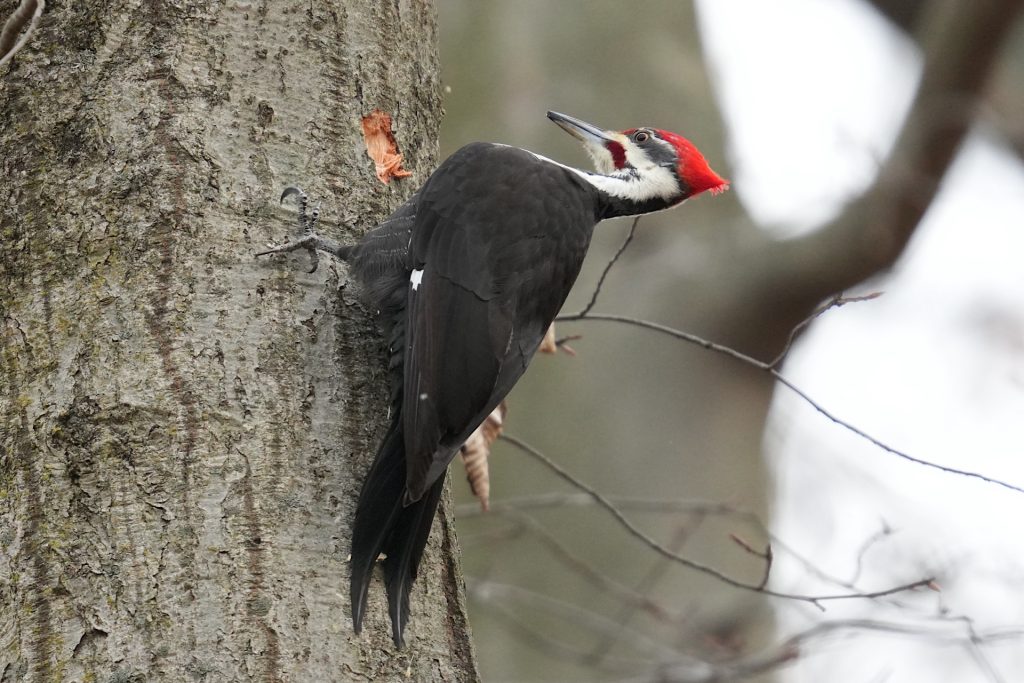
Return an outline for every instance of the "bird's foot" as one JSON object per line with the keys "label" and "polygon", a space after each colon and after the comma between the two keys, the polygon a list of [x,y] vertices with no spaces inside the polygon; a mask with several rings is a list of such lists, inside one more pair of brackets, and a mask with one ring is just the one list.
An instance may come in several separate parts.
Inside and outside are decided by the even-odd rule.
{"label": "bird's foot", "polygon": [[320,215],[320,208],[318,204],[311,212],[308,212],[308,196],[301,188],[290,186],[284,189],[280,202],[291,196],[297,196],[299,205],[298,222],[302,235],[297,239],[255,254],[256,257],[289,252],[299,249],[306,249],[310,254],[312,263],[311,268],[308,272],[312,273],[317,270],[319,263],[318,251],[325,251],[339,258],[345,258],[351,247],[321,236],[315,231]]}

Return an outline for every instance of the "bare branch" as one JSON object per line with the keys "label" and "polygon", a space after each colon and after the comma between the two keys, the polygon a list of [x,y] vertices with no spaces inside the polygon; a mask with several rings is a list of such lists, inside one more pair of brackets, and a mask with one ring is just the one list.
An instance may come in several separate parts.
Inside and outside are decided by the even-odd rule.
{"label": "bare branch", "polygon": [[762,580],[757,584],[760,589],[766,587],[770,577],[774,556],[772,548],[769,543],[763,552],[755,549],[744,539],[735,533],[730,533],[731,540],[747,552],[747,553],[764,561],[764,570]]}
{"label": "bare branch", "polygon": [[892,152],[871,189],[847,207],[841,215],[829,225],[805,237],[779,245],[783,257],[772,262],[778,269],[769,277],[786,279],[800,289],[801,295],[819,298],[829,292],[845,289],[891,265],[899,257],[939,189],[939,185],[974,120],[986,80],[1024,3],[1020,0],[965,2],[957,0],[938,0],[923,6],[918,35],[925,57],[920,87]]}
{"label": "bare branch", "polygon": [[819,413],[838,425],[887,452],[910,462],[947,473],[976,479],[1024,494],[1024,487],[979,473],[939,464],[913,456],[889,445],[830,412],[777,370],[772,363],[766,363],[729,347],[706,340],[696,335],[650,321],[631,317],[611,314],[589,314],[585,317],[567,316],[558,318],[559,321],[606,321],[627,324],[661,333],[673,337],[738,360],[769,374],[778,382],[796,394]]}
{"label": "bare branch", "polygon": [[728,585],[744,590],[779,598],[810,603],[823,610],[823,602],[842,600],[878,598],[931,585],[934,579],[928,578],[873,592],[854,592],[824,595],[803,595],[771,590],[759,585],[746,583],[733,578],[709,566],[689,559],[674,552],[642,531],[605,497],[595,489],[578,479],[542,453],[524,442],[508,434],[503,434],[500,438],[542,463],[564,480],[590,495],[598,505],[603,508],[631,535],[662,556],[690,569],[712,577]]}
{"label": "bare branch", "polygon": [[[626,606],[642,610],[656,620],[668,623],[677,623],[683,620],[683,615],[671,613],[662,605],[599,572],[589,563],[576,555],[571,551],[534,519],[524,514],[512,512],[496,513],[491,513],[508,518],[542,542],[559,562],[600,590],[616,595]],[[615,623],[623,623],[618,618]]]}
{"label": "bare branch", "polygon": [[[773,556],[779,551],[798,562],[809,573],[828,583],[852,592],[863,592],[855,580],[849,580],[829,574],[783,539],[771,532],[760,517],[752,512],[724,502],[680,499],[653,499],[608,495],[605,499],[622,511],[663,514],[686,514],[703,519],[710,516],[734,518],[745,523],[769,540]],[[592,506],[600,504],[586,492],[567,493],[548,493],[525,496],[493,502],[491,509],[494,513],[500,514],[525,510],[540,510],[564,507]],[[457,506],[456,513],[460,518],[479,516],[484,514],[477,505],[466,504]],[[507,538],[513,535],[508,529],[497,532],[490,532],[486,535],[489,540],[498,540]],[[875,534],[863,543],[857,559],[858,563],[862,562],[862,555],[881,534]],[[466,543],[479,539],[482,535],[463,537]]]}
{"label": "bare branch", "polygon": [[769,369],[774,378],[802,398],[818,412],[833,422],[889,453],[910,462],[947,473],[980,480],[988,483],[997,485],[1024,494],[1024,488],[1008,482],[976,472],[943,465],[922,459],[890,446],[848,422],[837,417],[812,399],[804,392],[783,376],[773,369]]}
{"label": "bare branch", "polygon": [[[618,625],[607,618],[585,609],[550,596],[540,594],[521,587],[490,581],[481,581],[467,577],[467,591],[475,599],[488,602],[503,598],[518,604],[525,603],[571,622],[576,626],[587,628],[593,632],[611,635],[619,633]],[[678,661],[685,656],[663,644],[649,638],[633,630],[629,632],[630,644],[650,658],[657,660],[669,659]],[[575,658],[583,663],[591,663],[592,657],[590,653],[562,647],[563,652],[575,652]],[[544,637],[545,646],[556,642]],[[639,662],[633,661],[633,667],[639,666]],[[537,638],[536,633],[532,633],[533,638]]]}
{"label": "bare branch", "polygon": [[873,292],[866,295],[851,297],[846,297],[841,293],[836,294],[818,308],[802,321],[793,327],[783,348],[780,352],[768,365],[773,368],[778,368],[786,358],[797,337],[815,320],[830,309],[842,307],[847,304],[872,300],[881,296],[883,292]]}
{"label": "bare branch", "polygon": [[596,303],[601,291],[606,278],[612,268],[633,240],[635,232],[641,216],[636,216],[633,221],[627,236],[619,248],[606,265],[601,274],[590,299],[583,309],[574,315],[580,318],[586,316]]}

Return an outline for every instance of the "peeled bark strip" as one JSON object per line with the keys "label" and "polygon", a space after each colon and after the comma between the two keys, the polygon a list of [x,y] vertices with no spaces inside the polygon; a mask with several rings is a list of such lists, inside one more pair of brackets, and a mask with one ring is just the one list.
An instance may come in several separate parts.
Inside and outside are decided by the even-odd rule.
{"label": "peeled bark strip", "polygon": [[[256,260],[252,254],[295,228],[294,213],[275,204],[285,185],[300,184],[323,205],[327,235],[354,239],[416,188],[436,162],[439,99],[435,12],[426,2],[114,3],[89,0],[49,7],[29,47],[0,72],[0,579],[0,681],[475,681],[455,538],[442,514],[416,588],[406,651],[393,650],[381,590],[374,590],[363,636],[353,636],[347,597],[349,526],[360,484],[383,430],[388,403],[382,344],[370,315],[345,288],[345,269],[325,261],[309,276],[307,254]],[[376,108],[393,113],[394,131],[413,177],[381,186],[362,146],[361,117]]]}
{"label": "peeled bark strip", "polygon": [[460,449],[460,455],[471,491],[480,503],[482,511],[487,512],[489,508],[490,481],[488,460],[490,456],[492,443],[501,435],[507,410],[506,400],[502,400],[474,432],[470,436]]}

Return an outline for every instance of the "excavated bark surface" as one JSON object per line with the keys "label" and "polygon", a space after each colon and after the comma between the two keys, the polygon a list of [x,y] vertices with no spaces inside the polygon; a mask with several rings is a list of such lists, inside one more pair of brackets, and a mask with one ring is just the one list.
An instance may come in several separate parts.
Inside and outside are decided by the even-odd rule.
{"label": "excavated bark surface", "polygon": [[[322,2],[86,2],[51,5],[30,44],[0,74],[0,448],[0,681],[459,681],[476,679],[454,537],[442,513],[415,590],[407,650],[392,648],[381,586],[375,584],[364,634],[353,635],[347,594],[349,528],[360,483],[383,430],[387,409],[382,344],[370,314],[360,306],[343,267],[324,259],[313,275],[307,253],[256,260],[252,253],[294,232],[294,211],[276,207],[283,187],[296,183],[324,202],[325,234],[351,240],[414,191],[434,166],[440,106],[434,8],[421,0]],[[390,113],[410,177],[382,186],[363,147],[359,119],[375,108]],[[4,17],[16,4],[3,0]]]}

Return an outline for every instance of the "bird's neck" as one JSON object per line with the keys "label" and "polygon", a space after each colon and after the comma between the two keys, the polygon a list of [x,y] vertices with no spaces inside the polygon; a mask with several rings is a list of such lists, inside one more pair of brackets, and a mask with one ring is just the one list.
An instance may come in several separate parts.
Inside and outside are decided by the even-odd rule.
{"label": "bird's neck", "polygon": [[661,166],[643,170],[630,168],[604,174],[581,170],[552,160],[536,153],[529,152],[539,159],[566,169],[582,179],[596,191],[598,196],[598,215],[601,219],[637,215],[659,211],[676,206],[682,202],[685,198],[680,189],[680,182],[671,169]]}
{"label": "bird's neck", "polygon": [[634,169],[628,169],[610,174],[600,174],[572,169],[596,190],[599,197],[599,214],[601,218],[609,218],[638,215],[655,212],[671,208],[682,202],[684,198],[678,189],[678,184],[671,172],[659,166],[653,174]]}

